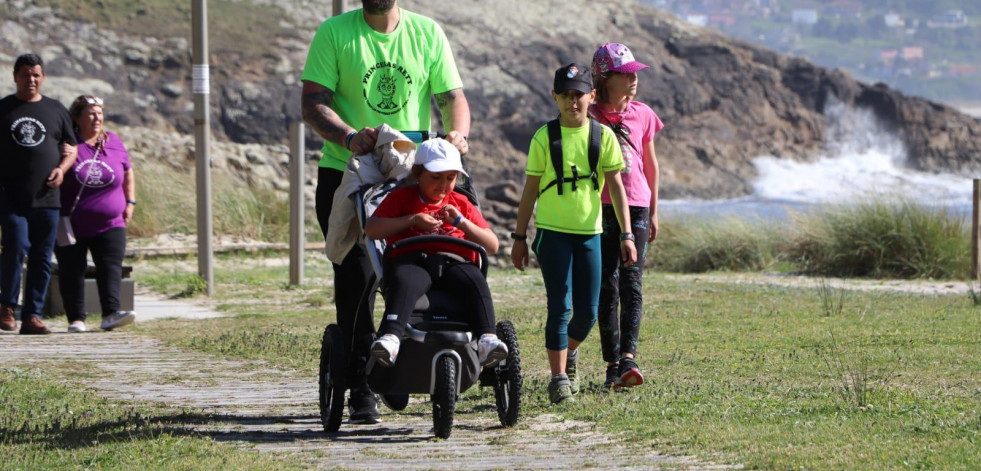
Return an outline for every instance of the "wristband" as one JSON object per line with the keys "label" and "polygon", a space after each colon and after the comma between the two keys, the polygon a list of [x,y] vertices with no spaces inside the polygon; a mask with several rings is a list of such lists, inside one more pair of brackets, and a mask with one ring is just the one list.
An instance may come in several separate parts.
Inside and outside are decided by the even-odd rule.
{"label": "wristband", "polygon": [[345,140],[345,147],[347,150],[351,150],[350,145],[351,141],[353,138],[357,133],[357,131],[352,131],[346,135]]}
{"label": "wristband", "polygon": [[458,227],[458,225],[462,223],[463,219],[464,221],[465,219],[462,214],[460,214],[453,220],[452,225],[454,227]]}
{"label": "wristband", "polygon": [[631,241],[635,240],[634,234],[627,232],[620,235],[620,241],[625,241],[629,240]]}
{"label": "wristband", "polygon": [[527,235],[525,234],[519,234],[515,232],[513,232],[509,235],[511,239],[517,241],[523,241],[527,239]]}
{"label": "wristband", "polygon": [[134,206],[138,203],[134,200],[127,200],[127,204],[134,205]]}

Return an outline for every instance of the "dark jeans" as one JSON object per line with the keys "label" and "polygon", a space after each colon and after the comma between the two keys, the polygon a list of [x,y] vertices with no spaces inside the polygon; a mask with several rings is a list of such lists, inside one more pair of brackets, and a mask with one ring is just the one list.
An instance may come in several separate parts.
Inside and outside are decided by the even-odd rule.
{"label": "dark jeans", "polygon": [[600,293],[598,320],[603,358],[608,363],[616,362],[625,353],[636,354],[641,320],[643,311],[642,288],[642,278],[646,257],[647,242],[650,234],[650,215],[648,207],[629,207],[631,221],[637,252],[637,263],[629,267],[621,267],[620,252],[620,237],[621,231],[612,205],[603,205],[602,261],[602,279]]}
{"label": "dark jeans", "polygon": [[461,308],[460,311],[468,315],[465,320],[471,324],[473,333],[477,336],[487,333],[495,333],[495,318],[491,296],[487,282],[477,266],[471,263],[451,263],[445,266],[440,277],[434,277],[429,268],[412,261],[394,264],[385,274],[386,281],[385,316],[380,326],[379,334],[393,334],[399,338],[403,333],[417,300],[431,289],[438,289],[446,293],[453,293]]}
{"label": "dark jeans", "polygon": [[24,321],[31,315],[39,316],[44,305],[52,270],[51,257],[60,216],[57,208],[34,208],[22,213],[7,211],[0,212],[0,278],[0,304],[7,306],[17,306],[20,293],[21,281],[25,259],[27,263],[26,281],[24,285],[24,300],[21,317]]}
{"label": "dark jeans", "polygon": [[[347,338],[352,340],[356,352],[366,353],[368,343],[364,342],[374,330],[373,315],[375,292],[365,293],[370,287],[369,282],[374,273],[371,264],[363,249],[356,244],[340,264],[333,264],[334,276],[334,293],[337,323]],[[320,167],[318,171],[318,182],[316,190],[316,209],[318,221],[325,239],[335,191],[340,185],[343,174],[340,170]],[[355,355],[358,359],[362,355]]]}
{"label": "dark jeans", "polygon": [[546,290],[548,313],[545,328],[545,344],[547,349],[556,351],[567,349],[569,337],[579,341],[584,341],[597,320],[597,308],[600,280],[600,235],[584,235],[564,233],[545,229],[538,229],[532,247],[540,266]]}
{"label": "dark jeans", "polygon": [[69,322],[86,320],[84,293],[85,273],[87,266],[87,254],[90,250],[96,270],[96,280],[103,318],[120,310],[120,290],[122,275],[122,268],[126,244],[126,230],[120,227],[111,229],[94,237],[77,237],[77,244],[54,248],[58,263],[60,293],[62,297]]}

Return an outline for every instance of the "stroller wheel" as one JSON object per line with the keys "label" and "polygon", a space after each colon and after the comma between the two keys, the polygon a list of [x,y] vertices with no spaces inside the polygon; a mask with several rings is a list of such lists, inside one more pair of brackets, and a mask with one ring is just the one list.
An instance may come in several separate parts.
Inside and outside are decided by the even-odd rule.
{"label": "stroller wheel", "polygon": [[409,394],[382,394],[381,397],[383,403],[390,409],[394,411],[399,411],[403,410],[407,407],[409,400]]}
{"label": "stroller wheel", "polygon": [[436,370],[436,380],[435,389],[432,396],[434,429],[437,438],[449,438],[452,429],[457,387],[457,366],[456,361],[452,356],[444,354],[437,359]]}
{"label": "stroller wheel", "polygon": [[322,423],[325,431],[329,433],[335,432],[339,429],[343,415],[347,373],[347,351],[345,347],[344,338],[339,326],[332,324],[326,327],[322,340],[319,376],[319,403]]}
{"label": "stroller wheel", "polygon": [[509,427],[515,425],[519,417],[523,380],[521,370],[520,354],[516,331],[513,324],[506,320],[497,323],[497,336],[508,346],[508,357],[494,368],[496,378],[494,388],[497,410],[502,426]]}

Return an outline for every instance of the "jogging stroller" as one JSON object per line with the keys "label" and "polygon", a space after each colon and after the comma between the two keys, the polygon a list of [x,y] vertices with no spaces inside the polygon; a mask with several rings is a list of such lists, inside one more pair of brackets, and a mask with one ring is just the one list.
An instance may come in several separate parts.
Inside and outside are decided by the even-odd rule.
{"label": "jogging stroller", "polygon": [[[403,337],[397,362],[391,367],[383,367],[370,358],[364,370],[372,392],[380,395],[383,403],[392,410],[399,411],[407,407],[410,394],[429,394],[432,404],[435,437],[448,438],[451,433],[456,402],[460,394],[478,382],[483,386],[493,386],[497,411],[501,424],[506,427],[513,426],[518,421],[522,387],[522,378],[518,340],[513,324],[507,320],[496,323],[496,333],[508,348],[508,357],[495,365],[481,368],[477,354],[476,343],[465,320],[468,307],[459,305],[453,294],[434,289],[418,300]],[[343,416],[345,399],[357,340],[346,337],[337,324],[327,325],[323,334],[319,378],[319,398],[322,423],[327,432],[338,432]],[[386,247],[385,242],[372,240],[362,234],[361,241],[374,269],[374,274],[364,295],[374,292],[384,283],[383,275],[390,262],[388,255],[397,249],[404,250],[437,240],[472,249],[480,255],[480,270],[486,276],[488,264],[486,251],[479,245],[469,241],[445,236],[420,236],[401,240]],[[401,185],[402,181],[389,181],[374,186],[364,185],[354,196],[360,225],[363,230],[369,216],[389,192]],[[477,204],[471,188],[467,185],[457,189]]]}

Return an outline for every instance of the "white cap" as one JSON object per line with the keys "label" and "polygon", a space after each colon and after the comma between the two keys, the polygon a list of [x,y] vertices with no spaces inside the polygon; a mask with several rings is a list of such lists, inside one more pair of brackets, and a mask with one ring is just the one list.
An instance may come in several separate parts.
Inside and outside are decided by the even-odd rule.
{"label": "white cap", "polygon": [[461,156],[458,150],[454,145],[442,138],[426,140],[417,147],[414,164],[421,165],[429,171],[434,172],[457,171],[469,177],[466,171],[464,171],[462,164]]}

